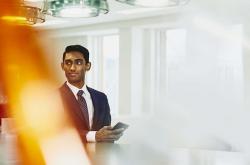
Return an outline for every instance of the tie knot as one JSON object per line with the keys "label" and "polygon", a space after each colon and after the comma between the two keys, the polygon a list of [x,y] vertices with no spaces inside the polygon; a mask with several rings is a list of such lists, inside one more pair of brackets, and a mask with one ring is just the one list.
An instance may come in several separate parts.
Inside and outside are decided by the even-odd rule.
{"label": "tie knot", "polygon": [[77,96],[82,96],[83,92],[84,94],[83,90],[79,90],[77,94]]}

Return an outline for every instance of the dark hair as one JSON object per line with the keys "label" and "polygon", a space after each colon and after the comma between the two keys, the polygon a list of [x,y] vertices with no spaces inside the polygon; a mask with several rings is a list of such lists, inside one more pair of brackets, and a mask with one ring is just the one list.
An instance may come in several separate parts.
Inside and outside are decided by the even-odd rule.
{"label": "dark hair", "polygon": [[64,61],[66,53],[73,52],[73,51],[80,52],[83,56],[87,64],[89,61],[89,53],[88,49],[80,45],[70,45],[66,47],[64,52],[63,55],[63,61]]}

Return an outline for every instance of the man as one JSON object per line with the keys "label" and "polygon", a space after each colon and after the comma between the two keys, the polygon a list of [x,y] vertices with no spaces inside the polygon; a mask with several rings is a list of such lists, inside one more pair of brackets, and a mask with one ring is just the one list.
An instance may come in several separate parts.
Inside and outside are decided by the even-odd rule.
{"label": "man", "polygon": [[105,94],[99,91],[93,89],[85,85],[85,76],[86,72],[90,70],[91,64],[89,61],[89,51],[84,47],[80,45],[70,45],[65,48],[65,52],[63,54],[63,61],[61,64],[62,69],[64,70],[67,81],[59,89],[61,94],[64,106],[70,117],[78,130],[81,137],[84,142],[113,142],[121,137],[123,131],[122,127],[121,129],[112,130],[111,123],[111,119],[110,110],[107,98]]}

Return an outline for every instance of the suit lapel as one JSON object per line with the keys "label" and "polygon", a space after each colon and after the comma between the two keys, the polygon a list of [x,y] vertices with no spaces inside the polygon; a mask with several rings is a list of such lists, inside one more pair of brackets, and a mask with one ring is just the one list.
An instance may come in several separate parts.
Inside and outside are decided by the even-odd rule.
{"label": "suit lapel", "polygon": [[78,116],[82,122],[83,121],[84,121],[86,126],[89,126],[89,122],[88,124],[87,121],[85,119],[81,109],[77,100],[75,97],[75,96],[68,86],[67,87],[66,82],[63,87],[63,90],[65,94],[64,96],[66,101],[67,101],[67,104],[70,105],[71,108],[69,108],[70,113],[73,113],[75,117],[76,116]]}
{"label": "suit lapel", "polygon": [[99,111],[98,113],[99,106],[98,108],[99,104],[98,103],[98,98],[97,98],[95,93],[91,88],[87,87],[88,92],[89,91],[92,101],[94,110],[93,121],[92,128],[90,128],[94,130],[96,125],[97,125]]}

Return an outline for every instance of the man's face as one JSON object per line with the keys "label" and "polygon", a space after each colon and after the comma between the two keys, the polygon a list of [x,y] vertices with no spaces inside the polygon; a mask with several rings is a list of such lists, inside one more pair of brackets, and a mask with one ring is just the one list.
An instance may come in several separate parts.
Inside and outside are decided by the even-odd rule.
{"label": "man's face", "polygon": [[66,53],[64,61],[61,64],[61,66],[65,73],[65,75],[69,83],[80,88],[84,85],[85,77],[85,72],[89,70],[91,65],[90,63],[86,63],[86,62],[83,56],[80,52],[74,51],[72,52]]}

